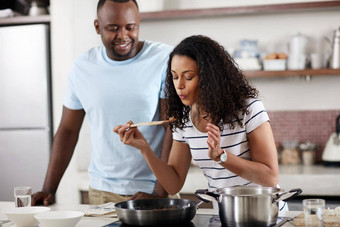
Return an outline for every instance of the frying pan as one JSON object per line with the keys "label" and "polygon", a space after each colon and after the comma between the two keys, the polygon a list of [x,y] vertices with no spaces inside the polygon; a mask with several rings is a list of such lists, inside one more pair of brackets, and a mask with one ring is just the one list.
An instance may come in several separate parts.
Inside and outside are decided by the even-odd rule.
{"label": "frying pan", "polygon": [[125,224],[131,225],[144,226],[175,226],[187,224],[191,222],[195,215],[198,207],[203,201],[198,202],[182,199],[158,198],[160,199],[149,199],[131,200],[122,202],[115,204],[115,209],[117,213],[119,220]]}

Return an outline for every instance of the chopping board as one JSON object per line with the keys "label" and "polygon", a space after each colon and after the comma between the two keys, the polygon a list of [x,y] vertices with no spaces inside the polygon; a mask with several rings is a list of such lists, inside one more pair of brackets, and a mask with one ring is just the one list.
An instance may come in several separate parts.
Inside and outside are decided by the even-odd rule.
{"label": "chopping board", "polygon": [[[331,216],[326,214],[328,214],[328,210],[325,209],[324,214],[324,227],[340,227],[340,216]],[[294,226],[304,226],[304,213],[302,212],[301,214],[294,218]]]}

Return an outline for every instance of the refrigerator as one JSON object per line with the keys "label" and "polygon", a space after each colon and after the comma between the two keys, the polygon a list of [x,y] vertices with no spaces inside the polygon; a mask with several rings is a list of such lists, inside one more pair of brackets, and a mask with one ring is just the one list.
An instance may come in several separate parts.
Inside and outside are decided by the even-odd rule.
{"label": "refrigerator", "polygon": [[13,192],[14,187],[19,186],[31,186],[34,193],[42,188],[49,160],[52,137],[51,84],[49,24],[32,24],[30,25],[0,26],[0,201],[14,201]]}

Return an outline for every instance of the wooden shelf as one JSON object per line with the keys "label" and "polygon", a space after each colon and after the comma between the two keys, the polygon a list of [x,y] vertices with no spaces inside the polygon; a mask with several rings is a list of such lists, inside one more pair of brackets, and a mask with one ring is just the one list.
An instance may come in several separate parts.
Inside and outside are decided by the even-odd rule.
{"label": "wooden shelf", "polygon": [[0,18],[0,26],[15,25],[31,24],[44,23],[50,23],[50,15],[42,15],[38,16],[17,16],[4,18]]}
{"label": "wooden shelf", "polygon": [[245,75],[249,78],[272,77],[281,77],[300,76],[323,76],[336,75],[340,76],[340,69],[330,69],[326,68],[328,69],[314,69],[296,70],[276,71],[244,71]]}
{"label": "wooden shelf", "polygon": [[165,19],[191,18],[197,17],[210,16],[225,16],[232,15],[268,13],[290,12],[295,11],[318,10],[322,9],[339,10],[340,8],[340,1],[321,1],[319,2],[306,2],[300,3],[278,4],[267,5],[245,6],[235,7],[213,8],[200,9],[176,10],[169,10],[153,12],[147,12],[141,13],[142,20]]}

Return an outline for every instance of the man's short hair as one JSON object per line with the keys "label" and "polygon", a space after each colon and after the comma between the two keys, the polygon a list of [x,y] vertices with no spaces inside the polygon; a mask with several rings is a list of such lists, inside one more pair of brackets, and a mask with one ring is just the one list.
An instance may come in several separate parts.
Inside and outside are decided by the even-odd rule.
{"label": "man's short hair", "polygon": [[136,1],[137,0],[99,0],[97,6],[97,13],[101,7],[102,8],[105,2],[107,1],[111,1],[119,3],[126,3],[130,1],[134,2],[137,7],[137,9],[139,9],[138,5]]}

